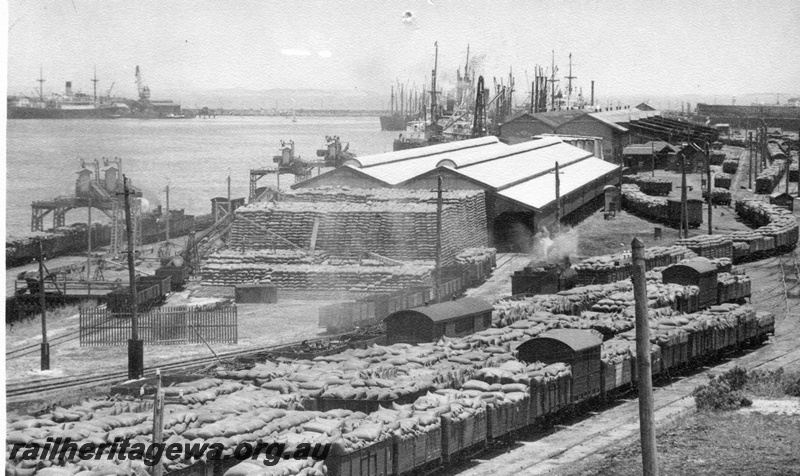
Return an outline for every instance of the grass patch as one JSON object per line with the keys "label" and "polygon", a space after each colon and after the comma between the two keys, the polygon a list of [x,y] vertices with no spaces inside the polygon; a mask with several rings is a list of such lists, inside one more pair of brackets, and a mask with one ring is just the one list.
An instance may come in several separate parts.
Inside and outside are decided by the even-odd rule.
{"label": "grass patch", "polygon": [[[770,414],[744,414],[737,412],[704,412],[695,414],[674,427],[657,435],[657,450],[660,475],[783,475],[800,474],[800,433],[798,429],[798,417]],[[610,454],[586,468],[567,473],[574,476],[599,476],[604,475],[627,476],[642,475],[642,464],[640,446],[637,442]]]}
{"label": "grass patch", "polygon": [[[21,338],[28,338],[41,334],[41,313],[37,313],[29,317],[6,325],[7,344],[10,341],[15,341]],[[47,320],[48,328],[52,324],[57,324],[62,321],[79,313],[81,306],[75,304],[71,304],[47,310]],[[93,307],[97,304],[93,302],[88,302],[82,305],[85,306]]]}
{"label": "grass patch", "polygon": [[748,371],[741,367],[737,366],[723,374],[711,378],[708,384],[697,387],[693,392],[698,410],[707,411],[733,410],[743,406],[749,406],[753,403],[750,397],[758,397],[774,399],[800,396],[800,372],[787,373],[781,368],[774,371],[758,370]]}

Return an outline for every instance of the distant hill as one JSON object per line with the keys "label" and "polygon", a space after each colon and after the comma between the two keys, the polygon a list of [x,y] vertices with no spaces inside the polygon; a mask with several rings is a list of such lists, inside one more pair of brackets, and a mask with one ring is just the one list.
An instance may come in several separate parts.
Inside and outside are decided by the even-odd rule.
{"label": "distant hill", "polygon": [[180,103],[185,108],[203,107],[233,109],[262,109],[269,110],[314,109],[326,109],[381,110],[387,107],[388,99],[385,94],[379,94],[371,91],[351,90],[287,89],[251,90],[240,88],[230,88],[205,91],[163,91],[159,98],[171,99]]}

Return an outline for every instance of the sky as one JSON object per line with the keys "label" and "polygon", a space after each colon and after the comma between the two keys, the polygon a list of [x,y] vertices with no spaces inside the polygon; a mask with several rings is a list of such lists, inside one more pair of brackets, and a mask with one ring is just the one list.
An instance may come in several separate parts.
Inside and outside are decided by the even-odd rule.
{"label": "sky", "polygon": [[178,91],[237,89],[309,88],[385,92],[396,82],[419,86],[428,79],[434,60],[434,42],[438,42],[440,78],[446,85],[454,80],[457,69],[466,63],[467,46],[488,86],[514,72],[518,92],[528,89],[536,64],[550,68],[553,53],[563,84],[568,68],[568,55],[572,52],[575,86],[589,95],[590,81],[595,80],[597,97],[625,94],[715,94],[733,96],[756,92],[800,93],[800,62],[795,59],[800,46],[800,0],[745,1],[741,0],[575,0],[473,0],[350,0],[211,1],[207,0],[8,0],[7,92],[34,95],[41,67],[46,91],[63,91],[65,81],[73,81],[73,89],[92,93],[92,75],[97,67],[98,91],[103,94],[114,84],[113,94],[136,97],[135,68],[138,64],[155,100]]}

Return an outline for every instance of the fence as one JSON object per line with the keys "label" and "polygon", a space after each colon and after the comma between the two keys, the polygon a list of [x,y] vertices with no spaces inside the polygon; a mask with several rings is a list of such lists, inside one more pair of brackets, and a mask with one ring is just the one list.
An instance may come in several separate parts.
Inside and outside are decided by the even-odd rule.
{"label": "fence", "polygon": [[433,288],[425,288],[406,291],[398,294],[373,296],[351,302],[339,303],[321,307],[319,311],[319,326],[331,329],[342,330],[349,329],[359,324],[369,324],[381,321],[390,314],[397,311],[421,306],[427,303],[447,301],[463,293],[468,285],[468,279],[462,276],[445,281],[438,289],[438,300]]}
{"label": "fence", "polygon": [[[207,310],[195,307],[179,307],[159,308],[137,315],[139,337],[145,344],[156,345],[170,345],[193,344],[205,342],[214,343],[238,343],[238,329],[237,308],[233,306],[227,308]],[[126,345],[131,336],[131,326],[130,313],[114,313],[105,308],[95,308],[80,310],[79,327],[80,346],[105,346]]]}

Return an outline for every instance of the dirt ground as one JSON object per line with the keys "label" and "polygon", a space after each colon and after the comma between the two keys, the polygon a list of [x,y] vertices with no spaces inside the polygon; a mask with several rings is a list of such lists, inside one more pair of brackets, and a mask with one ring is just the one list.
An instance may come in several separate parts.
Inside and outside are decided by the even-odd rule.
{"label": "dirt ground", "polygon": [[[278,344],[316,337],[326,330],[318,326],[318,307],[331,303],[326,301],[293,301],[289,300],[271,304],[238,304],[238,344],[210,344],[215,353],[228,352],[252,347]],[[80,347],[78,338],[69,341],[51,344],[51,372],[42,373],[39,369],[39,350],[25,356],[6,359],[6,383],[15,383],[33,379],[52,377],[77,376],[101,372],[122,371],[127,368],[127,346],[101,347]],[[145,346],[144,362],[146,367],[155,366],[159,363],[213,355],[207,346],[200,344],[175,346]],[[6,329],[6,352],[39,343],[41,339],[40,319],[36,318]],[[48,335],[51,341],[56,337],[78,329],[78,314],[66,312],[48,319]],[[209,302],[207,298],[198,302]]]}
{"label": "dirt ground", "polygon": [[[767,413],[730,412],[726,413],[700,413],[657,435],[657,449],[660,475],[754,475],[795,475],[800,473],[800,415],[789,416]],[[639,441],[609,455],[594,468],[573,474],[583,476],[613,475],[618,476],[637,476],[642,474],[642,462]]]}

